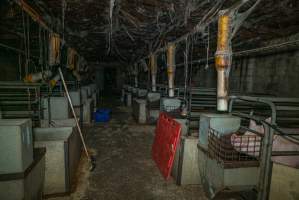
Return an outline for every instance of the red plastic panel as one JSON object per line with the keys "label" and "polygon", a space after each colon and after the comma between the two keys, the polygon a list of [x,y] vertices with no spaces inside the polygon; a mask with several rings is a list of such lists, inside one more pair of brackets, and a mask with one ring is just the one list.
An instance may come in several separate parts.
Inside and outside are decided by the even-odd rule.
{"label": "red plastic panel", "polygon": [[169,179],[174,159],[177,145],[179,141],[180,137],[181,129],[181,125],[176,121],[168,115],[165,113],[160,113],[160,115],[157,124],[154,141],[152,148],[152,156],[162,174],[166,180]]}

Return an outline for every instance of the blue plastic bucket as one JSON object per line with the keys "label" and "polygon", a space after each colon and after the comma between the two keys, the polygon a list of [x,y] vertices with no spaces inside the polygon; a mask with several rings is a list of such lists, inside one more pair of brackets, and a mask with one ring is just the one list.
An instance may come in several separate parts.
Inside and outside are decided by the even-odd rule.
{"label": "blue plastic bucket", "polygon": [[95,113],[94,112],[94,116],[95,122],[108,122],[110,120],[110,116],[111,110],[109,109],[97,109]]}

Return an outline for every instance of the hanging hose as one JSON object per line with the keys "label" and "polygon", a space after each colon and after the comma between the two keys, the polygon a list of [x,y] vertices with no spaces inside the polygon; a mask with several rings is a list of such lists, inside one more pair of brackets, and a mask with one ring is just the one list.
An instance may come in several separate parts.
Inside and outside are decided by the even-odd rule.
{"label": "hanging hose", "polygon": [[23,9],[22,11],[22,20],[23,30],[24,46],[25,62],[25,74],[27,77],[28,73],[28,58],[27,43],[27,35],[26,37],[27,33],[25,23],[25,17]]}
{"label": "hanging hose", "polygon": [[187,94],[188,86],[187,88],[188,76],[188,69],[189,65],[188,67],[189,51],[189,43],[188,38],[187,36],[185,43],[184,61],[184,99],[187,100]]}

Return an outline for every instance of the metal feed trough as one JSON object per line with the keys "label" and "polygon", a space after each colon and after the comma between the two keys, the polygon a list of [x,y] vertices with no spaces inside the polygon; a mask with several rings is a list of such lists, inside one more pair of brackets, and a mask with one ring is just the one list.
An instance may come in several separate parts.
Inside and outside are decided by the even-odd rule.
{"label": "metal feed trough", "polygon": [[0,199],[7,200],[43,200],[43,190],[45,175],[45,156],[46,150],[43,148],[34,149],[34,157],[33,161],[27,169],[21,172],[17,173],[12,173],[0,175]]}
{"label": "metal feed trough", "polygon": [[258,180],[259,165],[260,139],[254,136],[248,137],[246,141],[254,141],[254,146],[248,146],[247,143],[239,139],[241,120],[239,117],[226,114],[202,114],[200,117],[200,129],[198,145],[198,162],[201,181],[209,197],[213,198],[218,193],[225,189],[235,191],[256,188]]}
{"label": "metal feed trough", "polygon": [[43,117],[43,119],[56,119],[54,120],[66,119],[70,118],[70,113],[69,104],[67,98],[63,96],[56,96],[52,97],[42,98]]}
{"label": "metal feed trough", "polygon": [[[61,82],[58,82],[56,86],[52,88],[47,85],[42,85],[41,90],[41,95],[43,102],[42,110],[43,110],[44,119],[50,119],[50,121],[55,120],[58,118],[61,120],[67,119],[71,117],[69,107],[69,105],[65,96],[65,91],[63,87]],[[71,97],[72,102],[74,106],[75,112],[78,118],[80,118],[80,125],[83,126],[83,99],[87,98],[87,89],[81,90],[81,85],[79,81],[67,81],[66,83],[69,90],[69,93]],[[61,106],[62,104],[67,105],[65,106]],[[60,103],[58,102],[61,101]]]}
{"label": "metal feed trough", "polygon": [[63,127],[59,128],[36,128],[33,130],[34,134],[34,147],[45,147],[47,152],[46,153],[46,159],[45,182],[44,191],[46,195],[55,194],[62,194],[69,193],[71,189],[71,186],[74,181],[75,177],[75,173],[80,159],[81,151],[81,143],[80,139],[74,131],[74,128],[70,127]]}
{"label": "metal feed trough", "polygon": [[31,119],[0,119],[0,150],[1,154],[0,159],[0,174],[16,173],[23,172],[32,163],[33,159],[33,149],[32,124]]}

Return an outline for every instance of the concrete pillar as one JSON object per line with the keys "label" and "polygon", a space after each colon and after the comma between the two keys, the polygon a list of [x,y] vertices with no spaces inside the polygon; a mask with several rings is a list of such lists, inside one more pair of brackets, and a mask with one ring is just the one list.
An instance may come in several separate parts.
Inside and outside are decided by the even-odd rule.
{"label": "concrete pillar", "polygon": [[169,97],[174,97],[174,86],[175,68],[175,45],[174,43],[170,43],[168,44],[167,53],[167,67],[168,79]]}

